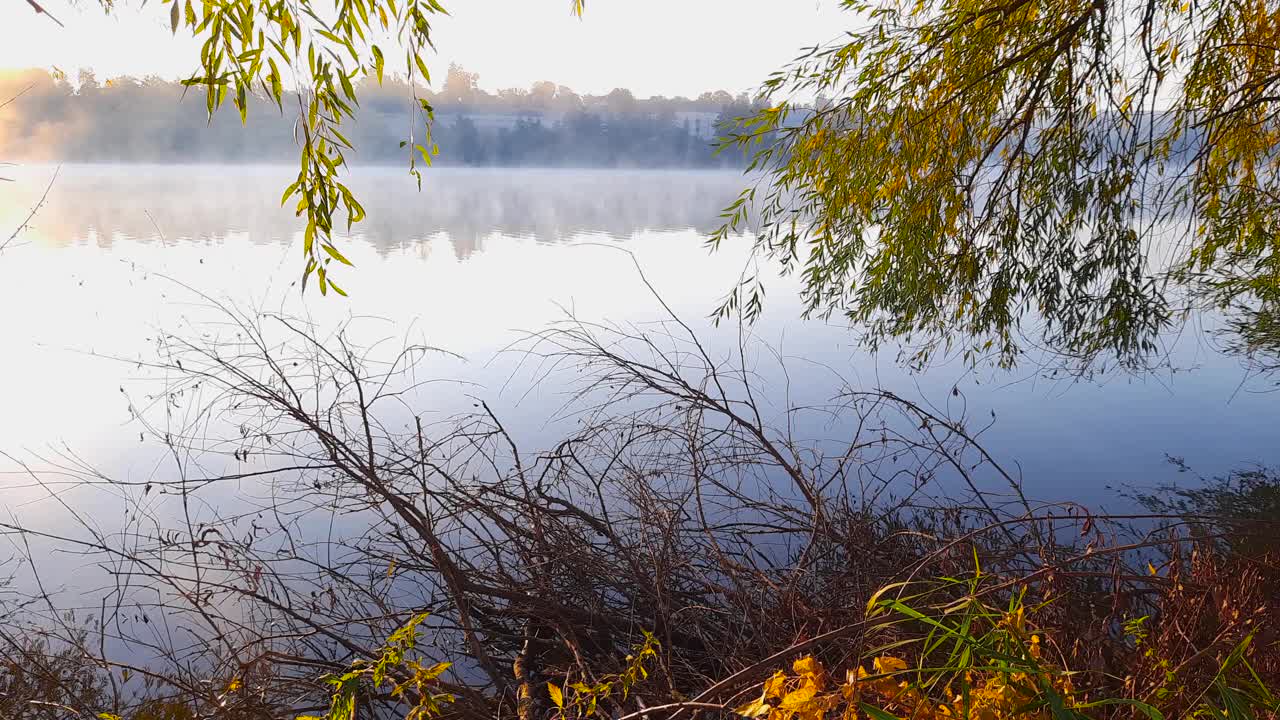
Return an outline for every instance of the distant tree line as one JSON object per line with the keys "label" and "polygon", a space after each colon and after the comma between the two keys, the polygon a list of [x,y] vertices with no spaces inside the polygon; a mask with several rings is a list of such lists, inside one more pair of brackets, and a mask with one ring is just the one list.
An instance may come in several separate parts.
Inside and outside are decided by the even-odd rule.
{"label": "distant tree line", "polygon": [[[703,93],[697,99],[657,97],[639,99],[623,88],[601,96],[581,95],[564,86],[540,81],[528,89],[504,89],[492,94],[479,87],[478,76],[453,65],[439,90],[418,90],[435,114],[430,140],[439,148],[437,164],[473,166],[736,167],[745,164],[741,151],[715,153],[714,137],[734,119],[761,109],[763,100],[721,91]],[[32,70],[0,76],[0,94],[19,96],[0,112],[0,157],[21,161],[117,162],[296,162],[292,123],[296,113],[283,113],[266,100],[250,101],[251,122],[243,126],[233,113],[207,116],[203,94],[158,77],[99,79],[91,71],[81,71],[74,82],[60,73]],[[359,152],[351,161],[366,164],[402,163],[407,151],[401,141],[422,142],[426,128],[411,105],[406,80],[388,76],[381,85],[367,80],[360,91],[362,109],[357,121],[344,127]]]}

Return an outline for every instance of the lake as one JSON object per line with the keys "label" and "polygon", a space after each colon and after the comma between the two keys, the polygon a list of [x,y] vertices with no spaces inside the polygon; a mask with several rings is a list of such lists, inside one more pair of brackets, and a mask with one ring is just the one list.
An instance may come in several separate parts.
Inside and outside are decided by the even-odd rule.
{"label": "lake", "polygon": [[[19,224],[49,186],[47,202],[0,258],[0,300],[5,349],[1,362],[0,449],[9,455],[1,480],[4,510],[34,526],[59,523],[56,474],[39,483],[17,466],[77,465],[136,480],[166,473],[161,453],[140,438],[133,412],[148,412],[147,392],[157,378],[137,364],[155,356],[161,331],[199,336],[216,320],[211,301],[307,317],[328,331],[347,321],[366,342],[421,342],[459,354],[463,360],[441,359],[432,370],[460,382],[428,395],[423,412],[446,412],[483,398],[515,423],[515,431],[535,444],[555,439],[564,388],[519,375],[519,362],[503,349],[570,312],[585,319],[641,324],[662,314],[645,278],[676,313],[713,337],[729,331],[710,328],[706,316],[752,263],[746,236],[713,254],[703,241],[745,181],[738,173],[587,170],[429,170],[420,191],[401,169],[358,169],[352,183],[370,215],[341,244],[356,267],[337,276],[350,298],[299,292],[301,253],[297,219],[276,204],[293,171],[285,167],[66,166],[49,187],[55,167],[10,167],[0,200],[0,242]],[[1012,372],[945,362],[918,374],[899,368],[892,352],[868,354],[838,321],[801,320],[797,279],[775,276],[762,266],[769,279],[768,309],[752,331],[789,360],[792,401],[821,402],[837,389],[837,373],[854,386],[886,388],[951,413],[996,420],[982,438],[994,456],[1020,471],[1029,494],[1039,498],[1076,500],[1115,510],[1128,506],[1112,487],[1152,485],[1185,479],[1165,458],[1177,455],[1203,475],[1279,460],[1280,412],[1267,379],[1251,378],[1238,359],[1215,352],[1202,323],[1185,329],[1173,348],[1170,370],[1139,376],[1110,372],[1088,381],[1052,376],[1029,362]],[[92,507],[109,524],[110,498]]]}

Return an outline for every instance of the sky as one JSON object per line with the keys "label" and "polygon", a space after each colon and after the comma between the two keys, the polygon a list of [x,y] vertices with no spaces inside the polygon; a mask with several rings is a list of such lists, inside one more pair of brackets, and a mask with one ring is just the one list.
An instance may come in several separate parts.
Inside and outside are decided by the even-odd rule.
{"label": "sky", "polygon": [[[837,0],[591,0],[583,19],[571,17],[567,0],[445,0],[451,15],[436,22],[437,54],[429,65],[437,78],[452,61],[480,75],[480,86],[490,90],[507,87],[527,87],[537,80],[550,80],[583,93],[601,94],[620,86],[639,95],[695,96],[709,89],[750,90],[808,46],[832,39],[851,28],[851,17],[840,10]],[[106,17],[95,0],[40,0],[65,28],[36,13],[23,0],[10,0],[0,5],[0,69],[57,66],[74,78],[77,68],[92,68],[100,78],[153,74],[171,78],[189,75],[198,56],[195,42],[169,33],[168,7],[157,1],[121,0],[112,15]]]}

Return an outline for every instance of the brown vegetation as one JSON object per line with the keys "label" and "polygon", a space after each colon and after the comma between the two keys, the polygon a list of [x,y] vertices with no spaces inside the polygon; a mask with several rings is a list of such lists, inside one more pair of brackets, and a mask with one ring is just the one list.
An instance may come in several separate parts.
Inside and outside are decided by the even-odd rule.
{"label": "brown vegetation", "polygon": [[[130,499],[130,520],[120,532],[83,517],[75,533],[7,524],[4,530],[90,556],[112,581],[89,628],[54,615],[52,598],[36,590],[25,611],[6,615],[11,648],[37,628],[55,638],[27,667],[49,669],[41,679],[94,690],[59,693],[59,702],[88,717],[101,711],[124,717],[281,718],[325,712],[337,676],[377,660],[389,635],[426,612],[412,657],[420,666],[454,663],[430,689],[453,696],[437,710],[445,718],[544,717],[558,713],[545,683],[579,694],[635,671],[630,655],[651,634],[658,644],[645,676],[623,692],[591,696],[591,714],[683,716],[741,705],[771,672],[802,654],[831,668],[853,668],[886,642],[912,639],[910,626],[883,627],[865,614],[869,598],[891,583],[965,576],[982,567],[982,601],[997,604],[1023,592],[1059,666],[1080,672],[1073,683],[1085,696],[1140,699],[1179,715],[1212,689],[1226,658],[1250,636],[1249,663],[1273,689],[1277,684],[1275,573],[1268,555],[1241,557],[1214,540],[1228,530],[1211,519],[1165,514],[1102,518],[1070,505],[1038,505],[1022,496],[1018,480],[978,445],[979,429],[884,391],[841,387],[829,406],[773,408],[760,392],[762,369],[749,363],[748,338],[731,348],[709,346],[676,317],[641,328],[595,325],[573,320],[528,338],[520,350],[540,372],[577,378],[570,411],[577,430],[544,451],[527,450],[483,400],[465,416],[431,422],[418,411],[431,387],[420,370],[436,350],[415,346],[382,361],[338,338],[322,340],[296,320],[227,310],[227,322],[213,338],[166,337],[159,365],[178,379],[155,401],[169,408],[170,425],[153,431],[171,455],[172,477],[139,484],[79,471],[79,483],[110,488]],[[415,699],[360,684],[359,717],[388,717]],[[803,436],[794,429],[819,415],[827,437]],[[81,659],[83,674],[67,676],[57,669],[69,656]],[[1120,705],[1101,707],[1090,717],[1130,712]],[[411,677],[400,667],[389,670],[401,688]],[[950,601],[976,591],[949,588]]]}

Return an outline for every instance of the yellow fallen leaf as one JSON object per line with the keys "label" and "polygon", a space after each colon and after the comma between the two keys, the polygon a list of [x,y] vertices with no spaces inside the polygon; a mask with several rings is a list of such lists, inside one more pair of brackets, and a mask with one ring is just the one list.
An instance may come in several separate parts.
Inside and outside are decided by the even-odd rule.
{"label": "yellow fallen leaf", "polygon": [[778,670],[775,674],[765,681],[763,694],[766,699],[780,697],[785,693],[786,675],[782,672]]}
{"label": "yellow fallen leaf", "polygon": [[823,673],[824,669],[820,662],[811,656],[805,656],[794,661],[793,666],[793,671],[799,675],[810,674],[817,675]]}
{"label": "yellow fallen leaf", "polygon": [[564,703],[563,694],[561,688],[553,683],[548,682],[547,685],[550,698],[557,708],[563,709]]}
{"label": "yellow fallen leaf", "polygon": [[873,660],[873,666],[878,674],[886,674],[905,671],[908,667],[906,662],[899,658],[891,656],[879,656]]}
{"label": "yellow fallen leaf", "polygon": [[751,718],[758,718],[766,716],[772,710],[772,706],[762,697],[736,708],[734,712],[739,715]]}
{"label": "yellow fallen leaf", "polygon": [[795,711],[800,709],[809,704],[814,698],[817,692],[816,686],[809,684],[792,691],[783,698],[780,706],[782,709]]}

